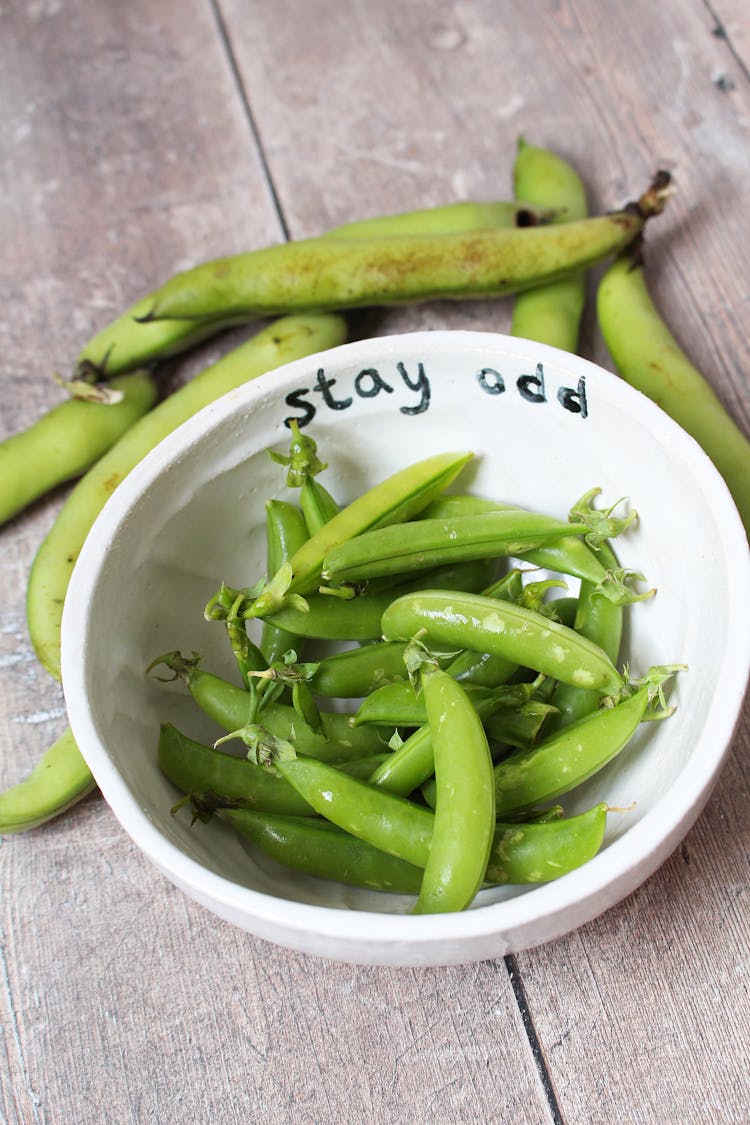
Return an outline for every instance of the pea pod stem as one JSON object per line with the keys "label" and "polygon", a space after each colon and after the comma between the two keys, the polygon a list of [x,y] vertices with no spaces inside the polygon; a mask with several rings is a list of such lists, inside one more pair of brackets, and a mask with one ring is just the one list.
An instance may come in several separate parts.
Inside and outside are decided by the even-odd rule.
{"label": "pea pod stem", "polygon": [[153,294],[151,309],[144,320],[276,315],[280,313],[356,308],[438,299],[499,296],[551,281],[605,259],[632,241],[641,232],[648,217],[663,210],[669,176],[661,172],[636,204],[618,212],[557,226],[434,235],[404,235],[392,238],[346,240],[324,239],[293,242],[211,261],[174,276]]}
{"label": "pea pod stem", "polygon": [[655,304],[647,286],[641,245],[634,247],[632,253],[620,255],[602,277],[597,293],[597,315],[602,334],[618,374],[631,385],[654,401],[700,444],[722,475],[733,497],[746,531],[750,536],[750,442],[729,414],[706,378],[694,365],[673,335]]}

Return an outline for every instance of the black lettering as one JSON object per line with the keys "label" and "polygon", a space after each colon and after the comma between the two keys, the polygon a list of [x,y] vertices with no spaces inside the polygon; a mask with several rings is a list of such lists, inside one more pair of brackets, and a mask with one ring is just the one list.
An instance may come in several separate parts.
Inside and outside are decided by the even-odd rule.
{"label": "black lettering", "polygon": [[415,392],[420,392],[420,402],[415,406],[400,406],[400,412],[409,415],[416,415],[426,411],[429,407],[431,395],[430,383],[426,376],[423,364],[419,362],[416,382],[410,379],[403,362],[397,362],[397,369],[407,387]]}
{"label": "black lettering", "polygon": [[530,402],[538,403],[542,402],[546,402],[543,365],[539,362],[536,367],[536,375],[523,375],[518,378],[517,383],[517,387],[523,398]]}
{"label": "black lettering", "polygon": [[[361,397],[368,398],[377,396],[381,390],[392,394],[393,389],[380,375],[377,369],[371,368],[360,371],[355,380],[355,389],[357,394]],[[366,378],[371,381],[371,385],[367,386],[362,382]]]}
{"label": "black lettering", "polygon": [[575,413],[580,413],[582,418],[586,418],[588,413],[585,385],[585,377],[581,375],[576,390],[566,387],[559,387],[557,394],[558,400],[565,409]]}
{"label": "black lettering", "polygon": [[505,390],[505,384],[502,375],[494,369],[490,368],[484,368],[476,374],[477,380],[482,388],[487,394],[494,395],[502,394]]}
{"label": "black lettering", "polygon": [[329,388],[335,384],[336,380],[332,378],[327,378],[323,368],[320,368],[317,373],[317,379],[313,389],[322,393],[324,400],[329,407],[334,410],[342,410],[351,406],[353,399],[349,398],[337,401],[331,393]]}
{"label": "black lettering", "polygon": [[285,399],[286,404],[291,407],[301,409],[303,413],[298,416],[286,418],[283,424],[289,429],[292,421],[296,420],[300,428],[302,428],[310,423],[316,414],[316,409],[312,404],[303,397],[309,393],[309,388],[299,388],[289,393]]}

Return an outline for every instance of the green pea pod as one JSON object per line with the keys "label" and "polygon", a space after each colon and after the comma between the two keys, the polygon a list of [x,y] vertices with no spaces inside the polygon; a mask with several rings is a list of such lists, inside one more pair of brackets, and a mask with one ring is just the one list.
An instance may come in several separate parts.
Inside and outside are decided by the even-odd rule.
{"label": "green pea pod", "polygon": [[530,751],[519,751],[497,764],[494,769],[497,812],[500,816],[525,809],[568,792],[594,774],[610,761],[627,745],[644,716],[650,700],[650,688],[643,687],[615,707],[600,710],[585,716],[554,734]]}
{"label": "green pea pod", "polygon": [[175,275],[154,293],[147,320],[276,315],[282,313],[368,307],[447,298],[455,299],[496,296],[519,291],[576,272],[612,255],[632,241],[643,229],[647,218],[663,210],[670,176],[661,172],[635,206],[593,218],[561,225],[432,235],[410,235],[373,239],[313,239],[287,243],[211,261]]}
{"label": "green pea pod", "polygon": [[204,745],[184,734],[171,724],[167,723],[161,726],[158,744],[158,764],[165,776],[184,794],[210,794],[212,799],[237,802],[243,807],[261,809],[265,811],[295,815],[312,815],[312,808],[283,778],[243,757],[238,757]]}
{"label": "green pea pod", "polygon": [[401,235],[457,233],[493,228],[506,228],[535,226],[552,221],[557,217],[557,210],[527,206],[524,201],[517,199],[513,201],[483,202],[460,202],[424,209],[354,221],[337,227],[328,232],[326,237],[340,239],[345,237],[358,238],[378,238]]}
{"label": "green pea pod", "polygon": [[[623,607],[603,595],[597,586],[584,581],[581,585],[576,613],[573,626],[578,633],[600,646],[614,663],[619,655],[623,628]],[[600,703],[599,693],[583,687],[558,683],[550,699],[559,712],[557,722],[562,725],[572,722],[596,709]],[[605,542],[595,552],[607,570],[614,570],[618,564],[611,548]]]}
{"label": "green pea pod", "polygon": [[358,698],[366,696],[384,684],[405,679],[407,675],[403,659],[406,644],[402,642],[375,643],[333,654],[321,660],[316,671],[309,682],[313,691],[326,698]]}
{"label": "green pea pod", "polygon": [[408,573],[455,561],[516,556],[524,552],[586,531],[586,527],[533,512],[510,509],[445,519],[419,519],[397,526],[372,530],[328,551],[323,564],[323,578],[330,582],[359,582],[384,575]]}
{"label": "green pea pod", "polygon": [[[595,585],[603,584],[607,576],[607,570],[595,553],[578,533],[559,537],[556,541],[518,552],[518,559],[534,566],[579,578]],[[421,514],[424,519],[450,519],[472,515],[478,516],[500,511],[519,511],[515,506],[473,495],[451,494],[437,499]],[[614,597],[614,587],[607,591],[607,596]]]}
{"label": "green pea pod", "polygon": [[333,497],[319,481],[313,477],[308,477],[301,486],[300,493],[300,504],[305,520],[309,535],[315,534],[339,512],[339,506]]}
{"label": "green pea pod", "polygon": [[531,609],[478,595],[453,593],[434,590],[404,596],[393,601],[383,615],[382,630],[385,640],[408,639],[426,629],[424,640],[428,647],[445,645],[493,652],[554,679],[595,690],[604,695],[619,696],[624,686],[622,678],[606,653],[598,646],[569,628]]}
{"label": "green pea pod", "polygon": [[[273,499],[266,503],[266,541],[268,574],[275,573],[309,537],[306,521],[300,509],[286,501]],[[279,661],[285,652],[292,649],[299,653],[302,639],[292,632],[264,621],[262,628],[260,649],[269,664]]]}
{"label": "green pea pod", "polygon": [[158,393],[155,381],[148,372],[139,371],[112,381],[110,388],[122,394],[121,401],[106,403],[70,398],[51,409],[28,428],[0,442],[0,524],[4,523],[53,488],[82,474],[116,443],[154,404]]}
{"label": "green pea pod", "polygon": [[95,782],[75,743],[71,732],[67,730],[43,755],[29,776],[23,781],[0,794],[0,835],[31,830],[71,807],[96,788]]}
{"label": "green pea pod", "polygon": [[[307,817],[285,817],[245,810],[225,809],[218,813],[261,851],[283,866],[313,876],[351,885],[395,893],[418,894],[423,876],[422,869],[390,855],[361,841],[326,821]],[[577,816],[561,820],[557,814],[546,822],[500,825],[496,827],[485,877],[486,885],[529,885],[553,881],[591,860],[600,850],[606,826],[607,805],[600,804]]]}
{"label": "green pea pod", "polygon": [[619,256],[602,277],[597,293],[597,316],[601,331],[617,372],[624,380],[654,401],[700,444],[722,475],[733,497],[747,532],[750,537],[750,441],[730,415],[707,379],[694,365],[670,331],[648,290],[641,246],[636,246],[631,254]]}
{"label": "green pea pod", "polygon": [[[153,299],[150,295],[139,300],[93,338],[83,349],[78,358],[74,377],[104,379],[185,351],[222,331],[247,322],[247,317],[194,320],[142,321],[152,307]],[[391,236],[407,233],[433,234],[476,230],[488,227],[533,226],[552,220],[555,212],[526,206],[521,200],[485,203],[461,203],[352,222],[331,230],[321,237],[350,238]]]}
{"label": "green pea pod", "polygon": [[[511,335],[555,346],[573,353],[577,351],[580,323],[585,301],[585,274],[579,273],[519,294],[514,302],[511,326]],[[523,138],[519,138],[513,173],[514,194],[520,198],[529,198],[546,207],[558,209],[558,221],[567,222],[586,219],[588,212],[585,189],[575,169],[555,153],[540,147],[529,145]]]}
{"label": "green pea pod", "polygon": [[[370,755],[383,750],[383,734],[376,727],[354,728],[351,716],[337,712],[322,712],[323,734],[318,734],[304,724],[291,706],[274,702],[262,708],[256,720],[276,737],[293,743],[300,753],[331,761],[338,761]],[[172,670],[184,682],[197,706],[225,731],[230,732],[240,729],[251,719],[252,700],[249,692],[222,678],[200,668],[196,659],[188,659],[177,653],[169,653],[152,663],[152,668],[160,664]]]}
{"label": "green pea pod", "polygon": [[108,497],[131,470],[160,440],[203,407],[228,391],[263,373],[292,360],[340,344],[346,336],[346,325],[339,317],[321,316],[289,319],[273,323],[244,344],[218,361],[162,402],[132,427],[98,462],[73,489],[38,551],[31,570],[27,596],[27,618],[32,645],[41,663],[55,677],[60,677],[60,630],[64,598],[72,571],[88,532]]}
{"label": "green pea pod", "polygon": [[465,691],[457,681],[436,666],[423,665],[420,677],[432,739],[436,785],[436,801],[433,833],[419,897],[414,909],[417,914],[461,911],[471,903],[483,881],[492,843],[495,823],[493,767],[486,736],[481,722]]}
{"label": "green pea pod", "polygon": [[553,881],[591,860],[600,850],[604,837],[608,809],[606,803],[599,803],[583,813],[561,820],[556,814],[553,820],[524,824],[497,824],[485,876],[486,885],[531,885]]}
{"label": "green pea pod", "polygon": [[[391,855],[404,859],[417,867],[425,868],[429,856],[435,817],[431,810],[400,797],[374,788],[326,764],[298,758],[276,763],[281,772],[321,815],[344,831]],[[591,859],[601,847],[606,820],[607,805],[600,804],[578,816],[547,823],[522,824],[496,823],[486,873],[488,882],[528,884],[556,879]]]}
{"label": "green pea pod", "polygon": [[325,820],[273,816],[245,810],[224,809],[218,814],[263,853],[283,866],[308,875],[375,890],[395,893],[418,894],[422,879],[422,870],[350,835],[342,832]]}
{"label": "green pea pod", "polygon": [[284,580],[284,589],[279,593],[274,587],[273,579],[265,591],[257,597],[250,615],[264,617],[279,610],[290,593],[307,594],[317,589],[321,576],[324,558],[333,548],[370,529],[403,522],[418,512],[453,481],[472,457],[472,453],[450,453],[435,455],[398,471],[361,495],[320,528],[289,560],[290,577]]}

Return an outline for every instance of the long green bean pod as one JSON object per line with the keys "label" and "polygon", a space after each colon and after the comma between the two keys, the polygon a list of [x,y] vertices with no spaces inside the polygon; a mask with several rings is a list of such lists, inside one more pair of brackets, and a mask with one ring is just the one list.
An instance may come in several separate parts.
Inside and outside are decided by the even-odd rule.
{"label": "long green bean pod", "polygon": [[152,307],[144,320],[252,316],[400,304],[418,301],[499,296],[520,291],[577,272],[618,252],[641,232],[647,219],[663,209],[669,176],[661,172],[638,202],[618,212],[560,225],[434,235],[405,235],[389,238],[347,240],[317,239],[293,242],[210,261],[174,276],[153,294]]}
{"label": "long green bean pod", "polygon": [[[143,323],[142,318],[148,314],[153,302],[152,294],[139,300],[92,338],[80,352],[73,377],[82,378],[109,379],[118,374],[184,352],[218,333],[248,321],[246,316],[199,320],[177,320]],[[354,221],[333,229],[320,236],[339,239],[380,238],[408,233],[433,234],[479,230],[486,228],[535,225],[550,221],[555,213],[544,208],[536,208],[517,200],[496,202],[463,202],[426,209]]]}
{"label": "long green bean pod", "polygon": [[746,530],[750,536],[750,441],[732,418],[705,377],[695,366],[675,339],[649,293],[645,276],[641,246],[635,246],[632,253],[619,256],[602,278],[597,293],[597,315],[602,334],[618,374],[630,384],[653,400],[699,443],[723,477],[734,499]]}
{"label": "long green bean pod", "polygon": [[158,391],[153,376],[145,371],[138,371],[111,381],[110,388],[122,394],[120,401],[108,403],[69,398],[52,408],[26,429],[15,434],[0,443],[0,524],[4,523],[53,488],[82,474],[113,446],[132,425],[153,407]]}
{"label": "long green bean pod", "polygon": [[[585,274],[581,272],[519,294],[514,301],[511,328],[511,335],[555,346],[574,353],[577,349],[580,322],[585,300]],[[555,153],[540,147],[530,145],[520,137],[513,172],[514,192],[517,197],[529,199],[559,210],[559,221],[566,222],[584,220],[588,213],[585,189],[575,169]]]}

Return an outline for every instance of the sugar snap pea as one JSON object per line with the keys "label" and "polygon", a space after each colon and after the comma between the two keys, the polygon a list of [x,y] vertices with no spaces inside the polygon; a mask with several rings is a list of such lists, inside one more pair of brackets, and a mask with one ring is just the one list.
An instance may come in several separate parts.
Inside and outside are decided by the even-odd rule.
{"label": "sugar snap pea", "polygon": [[518,752],[505,759],[494,767],[497,812],[499,816],[523,810],[568,792],[594,774],[615,757],[628,743],[644,716],[652,698],[652,687],[644,686],[615,706],[591,713],[555,733],[529,752]]}
{"label": "sugar snap pea", "polygon": [[435,664],[427,663],[420,668],[420,681],[432,738],[436,792],[436,800],[433,832],[422,884],[414,912],[418,914],[459,911],[465,909],[473,900],[485,876],[495,827],[495,803],[492,761],[484,728],[463,687]]}
{"label": "sugar snap pea", "polygon": [[[306,521],[301,509],[286,501],[270,499],[266,505],[266,559],[269,574],[277,571],[309,537]],[[269,664],[279,660],[285,652],[291,649],[298,651],[303,639],[286,629],[268,622],[263,622],[261,635],[260,648]]]}
{"label": "sugar snap pea", "polygon": [[319,662],[317,669],[310,680],[310,686],[317,694],[331,698],[359,698],[368,695],[384,684],[405,679],[407,675],[403,658],[406,646],[405,642],[378,642],[327,656]]}
{"label": "sugar snap pea", "polygon": [[[331,761],[368,756],[383,750],[383,738],[377,726],[354,728],[351,716],[340,712],[321,712],[323,732],[318,733],[305,724],[291,706],[273,701],[261,710],[259,721],[274,737],[293,742],[300,753]],[[149,667],[152,671],[160,666],[169,670],[182,681],[201,710],[225,731],[231,732],[243,727],[250,717],[253,701],[248,692],[223,678],[201,668],[199,656],[186,657],[178,652],[169,652],[154,660]],[[160,679],[169,678],[162,672]]]}
{"label": "sugar snap pea", "polygon": [[151,308],[145,320],[270,315],[293,312],[386,305],[443,298],[489,297],[517,291],[563,276],[605,259],[633,240],[643,228],[647,219],[663,210],[669,176],[661,172],[636,204],[615,213],[559,225],[434,235],[410,235],[373,239],[322,239],[293,242],[210,261],[174,276],[152,295]]}
{"label": "sugar snap pea", "polygon": [[[280,771],[320,814],[344,831],[392,855],[405,859],[415,866],[424,868],[428,860],[434,824],[432,811],[404,798],[385,792],[345,775],[339,770],[323,763],[298,758],[276,762]],[[608,807],[601,803],[577,817],[536,824],[496,823],[487,866],[486,882],[528,884],[553,880],[583,864],[596,854],[602,844]]]}
{"label": "sugar snap pea", "polygon": [[390,855],[340,830],[326,820],[274,816],[251,811],[228,809],[219,810],[219,815],[263,853],[288,868],[316,877],[376,890],[394,893],[417,894],[422,881],[422,869]]}
{"label": "sugar snap pea", "polygon": [[[580,322],[585,300],[585,278],[582,272],[518,294],[514,302],[511,326],[511,335],[544,343],[575,353],[577,349]],[[517,197],[535,199],[539,204],[559,209],[559,221],[567,222],[586,219],[588,213],[585,189],[578,174],[572,165],[550,150],[529,144],[521,137],[518,141],[517,152],[513,168],[514,193]]]}
{"label": "sugar snap pea", "polygon": [[401,525],[368,531],[328,551],[323,562],[323,579],[329,582],[355,582],[390,574],[404,574],[453,561],[518,555],[523,552],[587,530],[585,524],[574,524],[541,514],[513,509],[490,511],[484,514],[441,519],[417,519]]}
{"label": "sugar snap pea", "polygon": [[[423,878],[422,869],[390,855],[361,841],[326,821],[308,817],[277,816],[249,810],[221,809],[218,813],[261,851],[284,866],[316,877],[393,893],[417,894]],[[553,881],[592,859],[600,850],[606,826],[607,806],[601,803],[579,815],[562,819],[559,808],[551,818],[531,823],[496,825],[484,881],[488,885],[529,885]]]}
{"label": "sugar snap pea", "polygon": [[425,643],[477,649],[497,653],[524,666],[564,682],[597,690],[604,695],[620,696],[624,686],[623,680],[607,654],[599,647],[570,628],[552,620],[535,610],[479,595],[452,593],[436,590],[425,590],[393,600],[382,618],[383,637],[390,640],[409,639],[421,631],[426,631]]}
{"label": "sugar snap pea", "polygon": [[4,523],[53,488],[80,475],[99,459],[140,418],[149,411],[156,401],[158,390],[153,376],[145,371],[138,371],[112,381],[110,388],[123,396],[118,402],[106,403],[70,398],[52,408],[29,427],[0,442],[0,524]]}

